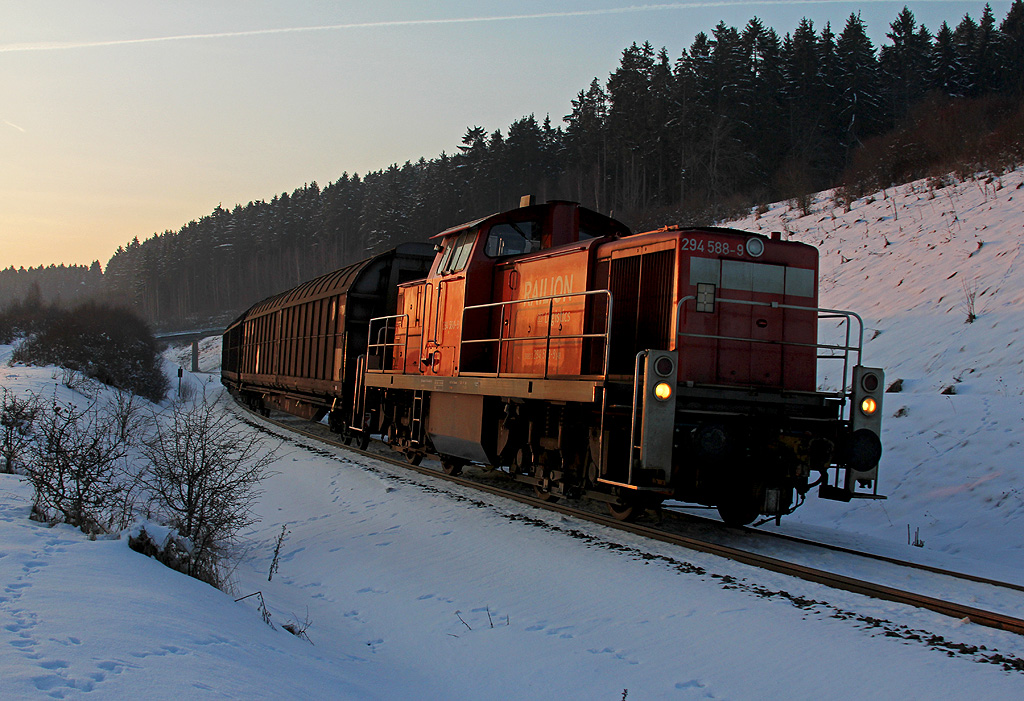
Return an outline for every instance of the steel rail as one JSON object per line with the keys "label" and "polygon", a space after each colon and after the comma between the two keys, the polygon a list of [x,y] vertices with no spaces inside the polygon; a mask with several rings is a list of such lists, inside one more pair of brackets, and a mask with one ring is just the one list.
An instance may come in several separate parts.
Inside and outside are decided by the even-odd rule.
{"label": "steel rail", "polygon": [[[850,577],[756,553],[687,536],[669,533],[650,526],[622,521],[567,505],[546,501],[462,477],[448,475],[433,468],[416,465],[392,457],[358,449],[344,443],[293,425],[260,416],[261,420],[293,433],[367,457],[419,473],[541,509],[551,511],[654,540],[721,557],[735,562],[786,575],[840,590],[928,610],[947,616],[992,628],[1024,635],[1024,620],[1010,616]],[[1016,585],[987,579],[987,584],[1012,589],[1021,589]],[[893,563],[913,569],[928,570],[916,564],[892,559]],[[938,571],[947,576],[978,581],[961,573]],[[237,405],[251,414],[247,407]]]}
{"label": "steel rail", "polygon": [[[1024,592],[1024,585],[997,580],[956,570],[949,570],[923,563],[912,562],[894,557],[829,543],[784,533],[758,530],[747,525],[739,528],[745,532],[766,538],[786,541],[815,547],[839,553],[852,555],[931,573],[981,584]],[[677,511],[665,508],[662,512],[674,518],[695,521],[714,526],[725,526],[720,521],[697,514]]]}

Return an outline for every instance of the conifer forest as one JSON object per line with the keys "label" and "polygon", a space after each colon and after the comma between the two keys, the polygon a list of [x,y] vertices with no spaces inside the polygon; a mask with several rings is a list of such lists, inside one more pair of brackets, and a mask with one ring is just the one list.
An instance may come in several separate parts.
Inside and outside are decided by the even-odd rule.
{"label": "conifer forest", "polygon": [[260,299],[302,281],[409,240],[422,240],[452,225],[516,206],[521,195],[576,201],[619,219],[636,230],[672,224],[706,224],[746,207],[835,187],[839,198],[949,170],[1008,167],[1024,163],[1024,0],[1015,0],[1001,21],[988,6],[980,18],[969,17],[926,29],[906,7],[895,16],[880,47],[874,46],[861,19],[852,13],[843,27],[817,26],[807,18],[783,35],[754,18],[740,29],[720,23],[708,34],[700,33],[678,57],[644,42],[623,49],[618,67],[604,81],[596,78],[568,101],[565,116],[523,116],[502,130],[470,125],[452,153],[414,160],[362,175],[345,173],[326,186],[313,182],[272,198],[217,209],[183,226],[120,246],[105,265],[0,270],[0,305],[30,295],[66,305],[86,297],[126,300],[149,322],[164,329],[223,322]]}

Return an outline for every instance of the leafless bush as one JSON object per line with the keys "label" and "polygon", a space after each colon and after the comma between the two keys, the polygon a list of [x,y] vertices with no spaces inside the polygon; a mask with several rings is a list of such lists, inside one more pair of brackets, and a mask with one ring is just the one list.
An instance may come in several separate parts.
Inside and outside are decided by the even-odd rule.
{"label": "leafless bush", "polygon": [[0,455],[3,459],[3,472],[12,473],[30,442],[39,408],[38,398],[33,394],[21,397],[4,387],[0,387],[2,394],[0,398]]}
{"label": "leafless bush", "polygon": [[51,374],[51,378],[71,390],[87,397],[92,398],[96,396],[98,388],[98,383],[90,379],[76,369],[65,367],[57,367]]}
{"label": "leafless bush", "polygon": [[307,633],[312,624],[307,607],[305,618],[301,621],[292,613],[292,618],[289,622],[282,624],[282,628],[293,635],[300,638],[304,639],[311,644],[313,644]]}
{"label": "leafless bush", "polygon": [[790,200],[790,205],[791,209],[798,210],[802,216],[807,216],[811,214],[813,210],[814,194],[809,192],[803,193],[797,195]]}
{"label": "leafless bush", "polygon": [[273,553],[271,565],[268,574],[268,581],[272,581],[273,575],[279,570],[280,558],[280,553],[283,542],[288,533],[286,526],[286,524],[282,524],[282,528],[277,540]]}
{"label": "leafless bush", "polygon": [[29,448],[25,472],[35,491],[32,517],[37,520],[53,523],[63,522],[77,527],[90,534],[100,533],[124,526],[130,510],[126,503],[131,492],[126,460],[140,421],[137,398],[128,392],[120,392],[103,404],[96,398],[84,407],[55,398],[39,409],[35,437]]}
{"label": "leafless bush", "polygon": [[179,383],[177,394],[179,401],[186,403],[192,402],[196,397],[197,392],[195,386],[188,382],[181,383],[179,379]]}
{"label": "leafless bush", "polygon": [[972,323],[977,319],[976,310],[976,305],[977,287],[976,283],[967,284],[966,280],[962,280],[961,285],[964,297],[962,305],[962,309],[966,314],[966,318],[965,323]]}
{"label": "leafless bush", "polygon": [[257,522],[251,506],[260,493],[258,487],[275,457],[274,450],[266,450],[258,434],[238,426],[230,415],[218,409],[215,401],[204,396],[194,404],[175,404],[167,421],[156,420],[151,435],[143,442],[142,451],[150,463],[139,478],[156,509],[191,545],[188,574],[217,586],[225,585],[219,563],[239,531]]}
{"label": "leafless bush", "polygon": [[234,600],[237,603],[255,596],[259,602],[258,609],[265,623],[271,628],[276,630],[276,629],[271,620],[271,614],[266,606],[265,600],[260,590],[251,594],[246,595]]}
{"label": "leafless bush", "polygon": [[858,195],[850,185],[841,185],[833,189],[832,200],[833,207],[840,208],[848,214],[851,210],[853,202],[858,199]]}
{"label": "leafless bush", "polygon": [[157,402],[166,395],[169,385],[161,367],[159,350],[150,330],[143,320],[126,309],[88,302],[69,311],[52,307],[41,312],[32,329],[12,354],[12,360],[37,365],[54,365],[75,370],[106,385],[130,391]]}

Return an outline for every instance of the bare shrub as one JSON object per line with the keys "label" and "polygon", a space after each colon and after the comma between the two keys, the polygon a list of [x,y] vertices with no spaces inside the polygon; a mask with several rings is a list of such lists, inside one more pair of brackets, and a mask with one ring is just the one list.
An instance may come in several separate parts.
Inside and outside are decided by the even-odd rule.
{"label": "bare shrub", "polygon": [[841,185],[833,189],[832,202],[834,207],[841,208],[844,212],[849,213],[853,203],[859,196],[851,185]]}
{"label": "bare shrub", "polygon": [[38,365],[50,364],[77,371],[104,384],[129,391],[158,402],[166,395],[169,384],[163,372],[157,343],[145,322],[129,310],[88,301],[72,310],[63,310],[52,307],[41,309],[32,331],[12,354],[12,360]]}
{"label": "bare shrub", "polygon": [[96,397],[100,385],[95,381],[90,379],[76,369],[64,367],[57,367],[51,375],[51,378],[57,381],[62,385],[81,395],[91,398]]}
{"label": "bare shrub", "polygon": [[973,323],[977,318],[976,309],[977,283],[972,283],[968,284],[966,280],[962,280],[961,284],[963,295],[962,309],[966,314],[966,318],[965,323]]}
{"label": "bare shrub", "polygon": [[0,387],[2,394],[0,398],[0,455],[3,459],[3,472],[12,474],[30,442],[39,408],[38,398],[33,394],[21,397],[4,387]]}
{"label": "bare shrub", "polygon": [[798,210],[802,216],[807,216],[811,214],[813,210],[814,194],[809,192],[805,192],[793,197],[790,201],[790,205],[791,209]]}
{"label": "bare shrub", "polygon": [[139,478],[156,509],[191,545],[187,574],[219,587],[225,584],[220,565],[227,548],[233,543],[238,532],[258,521],[250,508],[260,493],[258,486],[276,456],[273,449],[267,450],[258,434],[237,425],[233,417],[217,408],[215,401],[204,396],[194,404],[175,403],[167,422],[155,421],[152,433],[143,443],[142,450],[149,463]]}
{"label": "bare shrub", "polygon": [[916,106],[896,129],[868,140],[853,153],[852,162],[843,173],[840,181],[850,187],[866,192],[930,176],[944,178],[945,174],[954,173],[962,179],[982,170],[996,172],[1015,167],[1024,160],[1024,108],[1012,99],[995,96],[967,99],[954,99],[934,93]]}
{"label": "bare shrub", "polygon": [[131,490],[126,460],[140,421],[136,396],[126,392],[120,392],[103,404],[96,398],[84,407],[54,398],[39,409],[35,438],[29,449],[25,472],[35,491],[32,518],[45,522],[70,524],[90,534],[102,533],[125,526],[130,509],[127,503]]}
{"label": "bare shrub", "polygon": [[282,524],[282,529],[277,539],[273,554],[270,568],[268,574],[268,581],[271,581],[274,574],[279,571],[280,557],[280,553],[283,542],[288,533],[286,526],[286,524]]}
{"label": "bare shrub", "polygon": [[313,644],[307,633],[312,624],[307,607],[305,618],[301,621],[292,613],[292,618],[289,622],[282,624],[282,628],[293,635],[305,640],[311,644]]}

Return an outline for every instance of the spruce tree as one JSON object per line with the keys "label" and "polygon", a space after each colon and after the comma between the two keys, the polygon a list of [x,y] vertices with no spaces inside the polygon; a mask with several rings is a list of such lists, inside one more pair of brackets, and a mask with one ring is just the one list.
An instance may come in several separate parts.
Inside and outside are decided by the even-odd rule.
{"label": "spruce tree", "polygon": [[839,68],[838,82],[843,88],[839,96],[841,129],[839,136],[839,142],[844,154],[844,160],[848,162],[851,152],[860,145],[865,137],[874,135],[880,131],[883,114],[879,92],[878,66],[873,45],[867,34],[865,25],[859,15],[851,13],[837,43],[837,52]]}

